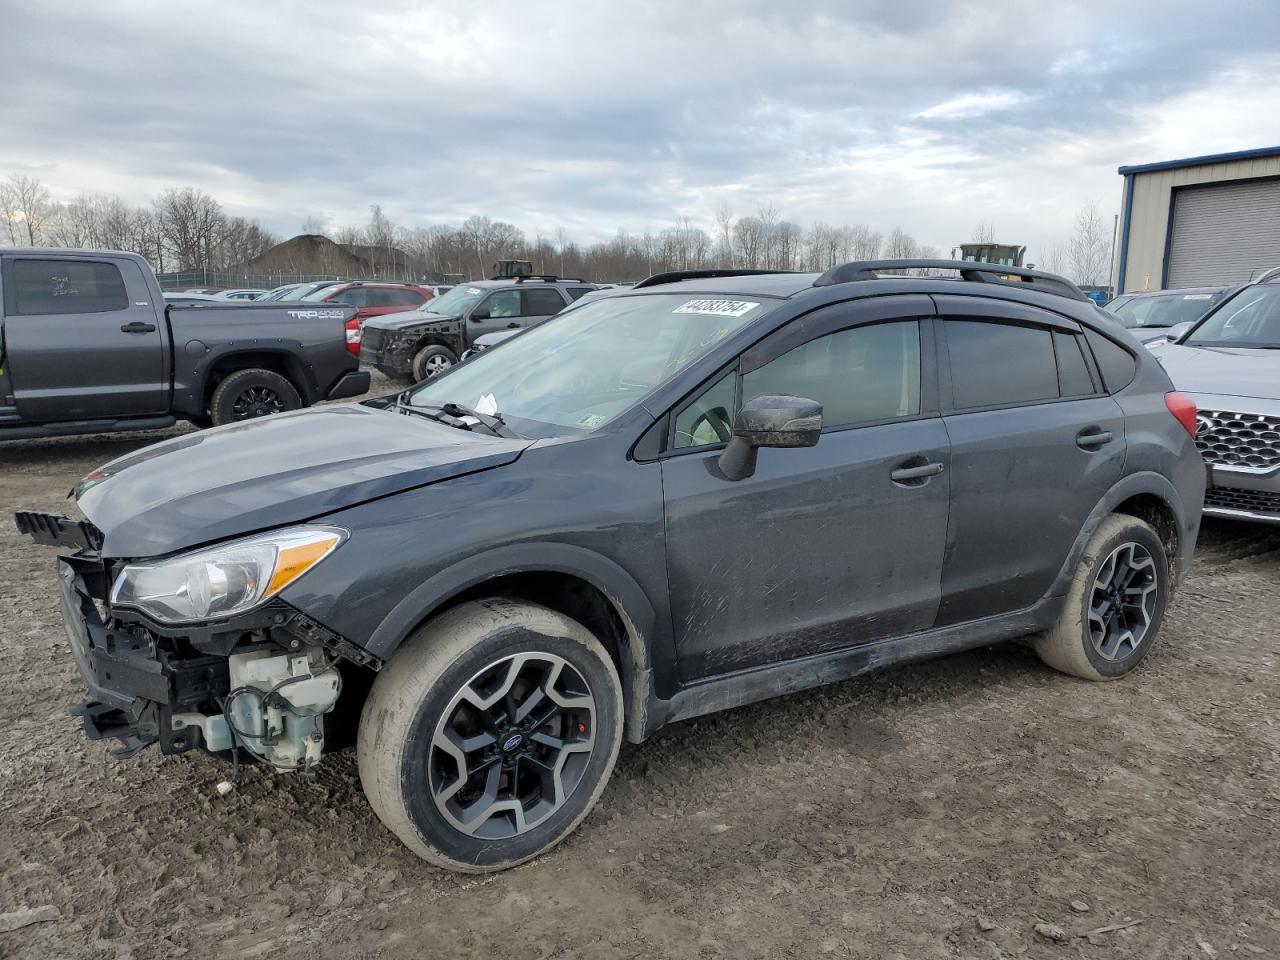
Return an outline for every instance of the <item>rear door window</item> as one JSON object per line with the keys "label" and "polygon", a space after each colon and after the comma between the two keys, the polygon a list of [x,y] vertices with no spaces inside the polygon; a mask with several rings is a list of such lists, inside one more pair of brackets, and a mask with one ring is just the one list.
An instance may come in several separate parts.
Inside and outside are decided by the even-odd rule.
{"label": "rear door window", "polygon": [[378,296],[373,305],[378,306],[415,306],[425,301],[424,295],[414,290],[398,288],[382,288],[377,291]]}
{"label": "rear door window", "polygon": [[1060,394],[1053,339],[1049,329],[998,322],[949,319],[944,323],[952,385],[953,403],[956,409],[975,409],[1032,403],[1059,398]]}
{"label": "rear door window", "polygon": [[364,287],[354,287],[341,292],[329,298],[326,302],[357,307],[364,307],[371,306],[371,289]]}
{"label": "rear door window", "polygon": [[526,303],[525,315],[532,316],[547,316],[557,313],[565,306],[565,302],[559,292],[551,288],[531,289],[525,291]]}
{"label": "rear door window", "polygon": [[103,261],[79,261],[59,259],[16,259],[10,261],[6,289],[6,312],[11,315],[54,315],[112,312],[129,309],[129,300],[124,281],[117,265]]}

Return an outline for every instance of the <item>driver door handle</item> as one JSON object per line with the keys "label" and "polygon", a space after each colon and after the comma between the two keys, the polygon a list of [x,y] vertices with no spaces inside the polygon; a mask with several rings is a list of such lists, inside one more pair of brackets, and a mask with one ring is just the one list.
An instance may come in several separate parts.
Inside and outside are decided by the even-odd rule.
{"label": "driver door handle", "polygon": [[157,327],[153,324],[136,321],[121,325],[120,330],[125,333],[138,334],[154,332]]}

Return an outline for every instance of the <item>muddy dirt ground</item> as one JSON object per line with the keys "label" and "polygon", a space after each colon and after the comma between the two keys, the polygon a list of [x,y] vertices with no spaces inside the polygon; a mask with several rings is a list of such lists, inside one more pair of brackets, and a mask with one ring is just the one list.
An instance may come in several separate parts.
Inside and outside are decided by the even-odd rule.
{"label": "muddy dirt ground", "polygon": [[[1163,637],[1142,669],[1126,680],[1099,686],[1056,675],[1015,645],[965,654],[673,726],[642,747],[624,746],[612,783],[582,828],[551,855],[501,875],[477,879],[444,874],[416,860],[375,820],[362,798],[352,754],[331,755],[314,777],[274,776],[256,769],[241,789],[222,799],[213,788],[226,769],[207,755],[165,759],[152,749],[125,763],[85,740],[65,709],[81,693],[56,612],[51,551],[28,544],[4,517],[0,521],[0,915],[46,907],[49,919],[0,934],[0,957],[61,958],[567,958],[857,957],[861,958],[1142,957],[1149,959],[1280,956],[1280,529],[1210,522],[1192,578],[1170,610]],[[66,511],[66,491],[88,469],[157,438],[135,435],[7,444],[0,449],[0,506]]]}

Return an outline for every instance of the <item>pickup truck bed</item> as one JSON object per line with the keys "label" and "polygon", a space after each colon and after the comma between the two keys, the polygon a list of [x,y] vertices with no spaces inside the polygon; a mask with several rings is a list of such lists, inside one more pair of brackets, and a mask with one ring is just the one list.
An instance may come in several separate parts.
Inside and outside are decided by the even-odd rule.
{"label": "pickup truck bed", "polygon": [[181,418],[204,426],[361,394],[368,388],[369,374],[358,372],[358,356],[347,344],[346,322],[355,314],[352,307],[286,303],[166,304],[151,269],[142,258],[126,253],[36,249],[0,251],[0,287],[3,291],[3,310],[0,314],[0,440],[168,426]]}

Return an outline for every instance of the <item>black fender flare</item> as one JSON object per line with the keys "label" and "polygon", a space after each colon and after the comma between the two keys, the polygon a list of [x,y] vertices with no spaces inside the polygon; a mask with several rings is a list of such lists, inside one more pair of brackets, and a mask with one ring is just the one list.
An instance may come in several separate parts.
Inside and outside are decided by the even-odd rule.
{"label": "black fender flare", "polygon": [[185,416],[202,416],[205,412],[205,398],[210,392],[209,380],[214,366],[244,358],[243,364],[236,365],[234,369],[246,369],[262,365],[262,357],[280,362],[286,377],[297,389],[304,406],[309,406],[321,397],[322,385],[317,384],[315,374],[300,358],[303,348],[299,342],[282,338],[271,338],[248,345],[217,343],[206,346],[206,352],[193,362],[191,358],[184,356],[179,362],[189,364],[186,377],[175,380],[173,406],[175,412]]}
{"label": "black fender flare", "polygon": [[634,578],[615,562],[587,548],[561,543],[531,542],[495,548],[469,557],[439,572],[405,595],[380,623],[364,646],[369,653],[388,661],[411,632],[460,592],[488,580],[517,573],[561,573],[577,577],[599,590],[619,616],[625,631],[625,648],[619,651],[625,700],[626,737],[636,743],[647,731],[649,708],[653,694],[652,643],[655,635],[656,615],[651,602]]}

